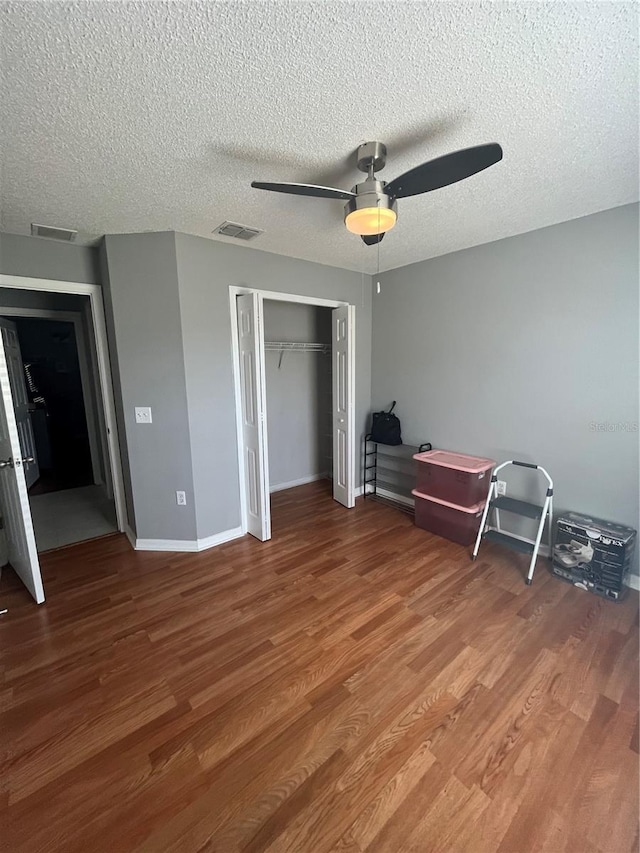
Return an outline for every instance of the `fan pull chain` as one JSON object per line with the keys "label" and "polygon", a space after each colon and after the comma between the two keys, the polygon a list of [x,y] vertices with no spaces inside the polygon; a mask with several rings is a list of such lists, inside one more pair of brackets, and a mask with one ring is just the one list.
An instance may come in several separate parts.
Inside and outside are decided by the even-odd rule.
{"label": "fan pull chain", "polygon": [[[377,280],[376,285],[377,293],[380,293],[381,288],[379,279],[380,269],[380,244],[381,240],[378,238],[377,247]],[[380,199],[377,200],[378,214],[378,236],[380,239]]]}

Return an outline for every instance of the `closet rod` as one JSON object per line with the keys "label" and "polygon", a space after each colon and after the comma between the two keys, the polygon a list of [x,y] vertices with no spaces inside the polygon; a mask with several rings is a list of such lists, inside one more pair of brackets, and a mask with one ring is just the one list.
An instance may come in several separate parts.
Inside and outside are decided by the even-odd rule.
{"label": "closet rod", "polygon": [[284,351],[293,351],[320,352],[326,354],[330,353],[331,349],[331,344],[306,342],[291,342],[265,341],[265,350]]}

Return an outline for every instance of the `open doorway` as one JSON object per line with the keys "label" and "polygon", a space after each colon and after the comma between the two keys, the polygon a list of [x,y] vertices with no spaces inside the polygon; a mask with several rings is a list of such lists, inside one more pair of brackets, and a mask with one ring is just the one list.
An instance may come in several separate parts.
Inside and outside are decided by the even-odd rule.
{"label": "open doorway", "polygon": [[15,417],[24,457],[24,469],[37,549],[41,552],[112,533],[117,531],[115,504],[111,487],[100,393],[95,374],[95,359],[87,344],[88,332],[84,320],[85,297],[77,297],[76,312],[56,310],[60,304],[68,306],[69,301],[54,294],[49,297],[47,309],[2,306],[2,302],[21,302],[10,292],[5,292],[0,303],[0,326],[9,372]]}
{"label": "open doorway", "polygon": [[[28,278],[0,274],[0,309],[2,340],[0,348],[0,508],[6,543],[6,559],[37,603],[44,603],[45,598],[34,532],[31,501],[69,497],[76,489],[78,478],[93,478],[86,488],[100,488],[110,505],[109,530],[124,531],[127,523],[117,426],[116,422],[101,287],[94,284]],[[78,459],[71,462],[69,471],[56,470],[55,462],[47,469],[47,451],[53,451],[52,435],[39,439],[43,471],[48,471],[48,486],[30,498],[28,487],[34,491],[41,476],[35,435],[40,428],[31,417],[39,408],[49,414],[50,403],[38,387],[35,376],[46,388],[46,362],[52,360],[54,373],[65,375],[73,370],[74,358],[80,375],[65,380],[69,387],[80,384],[83,416],[79,415],[80,403],[74,404],[76,415],[65,423],[75,438],[71,443],[67,435],[57,441],[58,450],[66,443],[68,448],[77,450]],[[27,344],[34,352],[26,370],[16,323],[20,317],[27,319],[53,320],[62,325],[53,326],[46,347],[67,347],[72,355],[58,359],[42,350],[42,332]],[[67,500],[59,516],[75,530],[73,542],[94,536],[83,527],[77,506]],[[76,427],[81,420],[87,432],[84,443]],[[57,310],[77,312],[78,317],[66,318]],[[49,548],[68,543],[49,539]],[[57,312],[51,317],[37,315],[44,310]],[[52,512],[48,508],[44,514],[51,525]],[[90,466],[86,464],[86,443],[89,447]],[[41,372],[30,370],[37,361]],[[49,401],[58,390],[48,390]],[[74,325],[73,334],[66,324],[68,320]],[[94,422],[91,429],[91,410]]]}
{"label": "open doorway", "polygon": [[[299,346],[312,346],[330,351],[330,365],[331,411],[329,436],[332,489],[334,499],[348,508],[355,506],[355,308],[345,303],[318,298],[230,287],[230,300],[238,446],[238,457],[241,486],[242,528],[263,542],[271,538],[270,497],[270,460],[269,429],[278,428],[273,422],[268,425],[266,352],[268,347],[284,355],[285,351],[293,351]],[[325,308],[330,310],[330,341],[305,341],[300,339],[301,329],[289,328],[289,338],[282,341],[265,340],[265,300]],[[314,478],[328,472],[319,470],[309,475]],[[293,455],[294,448],[289,444],[289,455]]]}
{"label": "open doorway", "polygon": [[269,489],[272,493],[323,479],[330,480],[333,472],[332,411],[331,309],[326,307],[264,299],[264,312],[266,405],[267,432],[269,439]]}

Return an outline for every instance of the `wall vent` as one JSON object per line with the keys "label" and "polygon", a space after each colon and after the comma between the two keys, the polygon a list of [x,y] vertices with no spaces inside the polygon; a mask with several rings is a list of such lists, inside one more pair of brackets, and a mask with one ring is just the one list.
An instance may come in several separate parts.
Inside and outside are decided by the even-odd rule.
{"label": "wall vent", "polygon": [[216,228],[212,233],[245,241],[252,240],[264,232],[257,229],[226,221]]}
{"label": "wall vent", "polygon": [[48,238],[68,242],[74,242],[79,232],[75,230],[43,225],[32,223],[31,226],[31,232],[32,236]]}

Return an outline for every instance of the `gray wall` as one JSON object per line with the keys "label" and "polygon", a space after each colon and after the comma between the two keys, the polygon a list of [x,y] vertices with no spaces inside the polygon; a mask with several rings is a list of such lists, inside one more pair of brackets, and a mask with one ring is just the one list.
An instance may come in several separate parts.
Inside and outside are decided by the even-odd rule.
{"label": "gray wall", "polygon": [[[315,352],[282,352],[267,349],[265,357],[266,391],[270,486],[273,491],[284,484],[331,473],[332,435],[332,367],[330,354],[325,355]],[[331,344],[331,309],[308,305],[267,300],[264,304],[264,324],[265,340],[309,342]]]}
{"label": "gray wall", "polygon": [[[107,268],[103,284],[111,338],[111,350],[118,356],[114,360],[119,400],[119,430],[128,472],[126,487],[130,524],[139,538],[189,540],[197,538],[188,411],[174,233],[162,233],[107,236],[104,240],[104,258]],[[134,406],[151,406],[153,420],[152,424],[135,424]],[[176,490],[186,491],[187,506],[177,506]]]}
{"label": "gray wall", "polygon": [[[396,398],[406,443],[429,439],[435,447],[454,449],[502,461],[514,457],[546,466],[555,482],[556,507],[581,511],[639,527],[638,422],[639,418],[638,321],[638,205],[630,205],[394,270],[381,276],[382,292],[373,299],[372,405],[375,410]],[[600,430],[594,424],[630,425]],[[526,488],[519,482],[512,491]]]}
{"label": "gray wall", "polygon": [[229,286],[234,285],[344,301],[356,305],[356,439],[364,433],[370,408],[371,366],[371,295],[370,278],[353,272],[183,234],[176,234],[177,263],[180,287],[180,299],[193,463],[193,477],[197,498],[197,517],[198,537],[203,538],[240,525],[240,507],[230,321]]}
{"label": "gray wall", "polygon": [[18,276],[89,283],[100,283],[99,275],[98,252],[96,248],[63,243],[48,239],[14,234],[0,233],[0,273]]}

